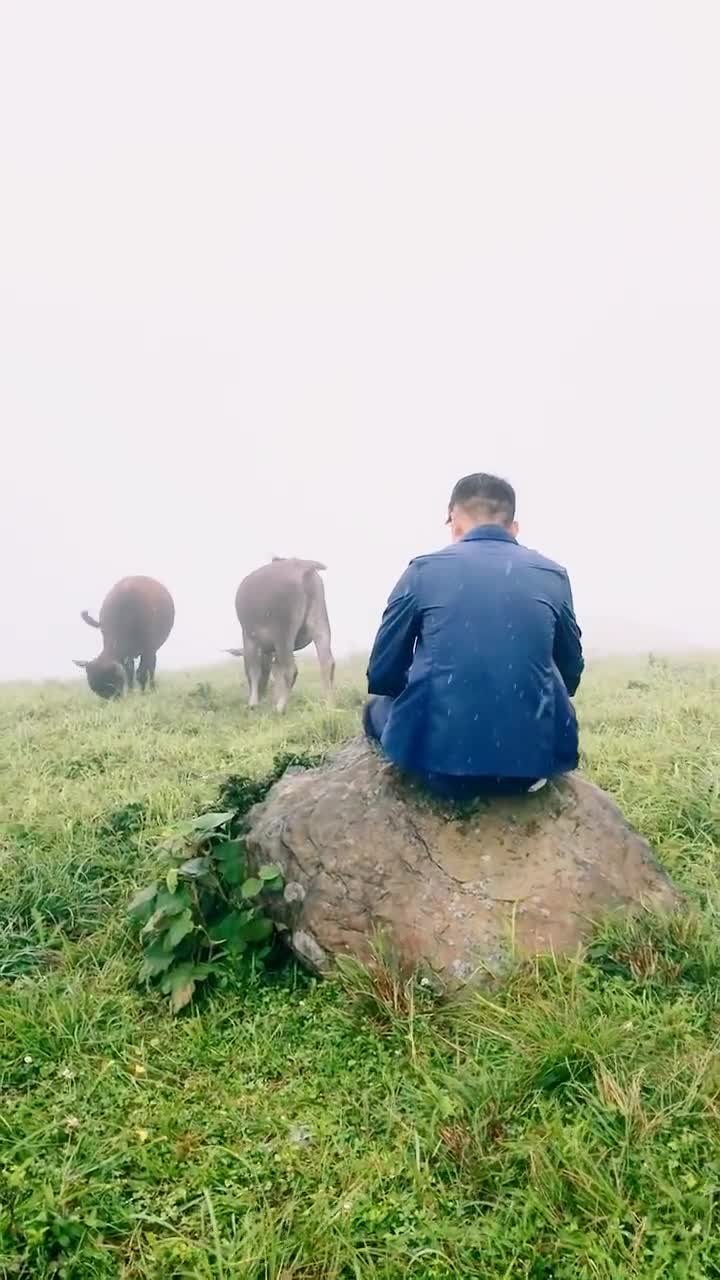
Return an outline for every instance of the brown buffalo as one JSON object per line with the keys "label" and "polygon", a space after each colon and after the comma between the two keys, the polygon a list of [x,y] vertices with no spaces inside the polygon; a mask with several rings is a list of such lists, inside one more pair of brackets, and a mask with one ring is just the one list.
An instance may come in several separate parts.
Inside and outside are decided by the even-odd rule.
{"label": "brown buffalo", "polygon": [[142,576],[123,578],[110,590],[101,607],[98,622],[86,610],[80,615],[87,624],[102,631],[103,649],[98,657],[89,661],[74,660],[76,665],[85,671],[89,686],[99,696],[107,699],[122,696],[126,683],[129,690],[133,687],[135,676],[135,659],[140,658],[136,676],[143,692],[148,684],[154,689],[157,650],[165,643],[172,629],[175,613],[173,600],[166,588],[154,579]]}
{"label": "brown buffalo", "polygon": [[331,634],[323,584],[318,572],[326,568],[320,562],[291,558],[275,558],[271,563],[256,570],[241,582],[236,595],[236,612],[243,632],[243,648],[228,650],[232,655],[243,657],[249,688],[249,706],[254,709],[266,692],[271,673],[277,690],[276,710],[284,712],[297,676],[294,652],[314,643],[320,664],[325,692],[331,695],[335,666],[331,649]]}

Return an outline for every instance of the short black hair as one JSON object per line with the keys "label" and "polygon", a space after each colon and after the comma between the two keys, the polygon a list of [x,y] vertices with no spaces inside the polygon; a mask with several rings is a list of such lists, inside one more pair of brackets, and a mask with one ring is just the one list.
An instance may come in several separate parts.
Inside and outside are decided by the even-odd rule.
{"label": "short black hair", "polygon": [[455,484],[450,498],[449,512],[456,506],[472,512],[477,511],[505,524],[511,524],[515,517],[516,497],[514,489],[506,480],[490,474],[482,473],[473,473],[462,478]]}

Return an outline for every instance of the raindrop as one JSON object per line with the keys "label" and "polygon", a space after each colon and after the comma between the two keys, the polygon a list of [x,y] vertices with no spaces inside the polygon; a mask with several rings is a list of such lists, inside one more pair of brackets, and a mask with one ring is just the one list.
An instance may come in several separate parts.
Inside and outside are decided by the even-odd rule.
{"label": "raindrop", "polygon": [[549,702],[548,696],[544,692],[541,696],[536,715],[536,719],[540,718]]}

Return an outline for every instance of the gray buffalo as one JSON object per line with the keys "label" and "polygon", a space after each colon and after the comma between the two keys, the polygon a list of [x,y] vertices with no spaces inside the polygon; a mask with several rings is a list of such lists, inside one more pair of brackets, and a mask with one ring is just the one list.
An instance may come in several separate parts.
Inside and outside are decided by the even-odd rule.
{"label": "gray buffalo", "polygon": [[135,673],[135,659],[139,658],[137,677],[143,692],[148,682],[154,688],[157,651],[167,639],[173,627],[175,612],[173,600],[166,588],[156,580],[142,576],[123,578],[109,592],[102,604],[98,621],[85,611],[80,615],[88,625],[101,630],[104,648],[98,657],[89,661],[74,660],[76,665],[85,671],[90,688],[101,697],[107,699],[121,696],[126,688],[133,688]]}
{"label": "gray buffalo", "polygon": [[272,562],[254,571],[241,582],[237,590],[235,605],[243,636],[243,648],[227,650],[234,656],[243,657],[249,688],[249,706],[254,709],[266,693],[271,674],[276,691],[276,710],[284,713],[297,675],[294,653],[314,643],[320,665],[325,693],[331,696],[335,667],[331,646],[331,633],[323,584],[318,573],[326,568],[320,562],[293,558],[274,558]]}

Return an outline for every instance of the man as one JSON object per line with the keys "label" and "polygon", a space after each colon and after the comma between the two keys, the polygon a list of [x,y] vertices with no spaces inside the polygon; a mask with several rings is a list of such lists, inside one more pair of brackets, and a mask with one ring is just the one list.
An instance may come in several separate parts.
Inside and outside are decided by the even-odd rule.
{"label": "man", "polygon": [[423,783],[434,794],[459,801],[483,794],[513,794],[535,789],[550,777],[576,768],[578,761],[577,721],[570,699],[578,688],[584,664],[568,575],[561,566],[518,544],[514,489],[496,476],[479,473],[461,478],[450,497],[448,520],[454,543],[448,548],[413,560],[390,596],[368,664],[369,698],[365,711],[365,730],[394,764]]}

